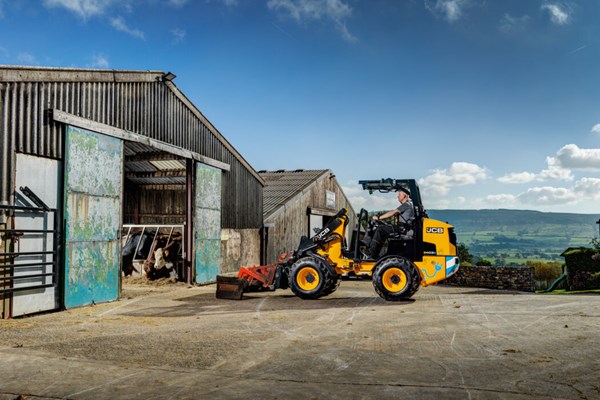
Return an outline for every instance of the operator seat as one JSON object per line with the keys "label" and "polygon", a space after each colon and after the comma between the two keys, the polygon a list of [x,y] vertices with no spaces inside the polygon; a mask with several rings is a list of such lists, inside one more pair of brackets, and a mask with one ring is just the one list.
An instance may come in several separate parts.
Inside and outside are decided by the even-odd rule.
{"label": "operator seat", "polygon": [[412,260],[415,252],[415,240],[416,218],[406,223],[398,221],[400,216],[396,215],[395,220],[396,225],[400,227],[399,232],[395,232],[389,235],[387,239],[387,255],[401,255]]}

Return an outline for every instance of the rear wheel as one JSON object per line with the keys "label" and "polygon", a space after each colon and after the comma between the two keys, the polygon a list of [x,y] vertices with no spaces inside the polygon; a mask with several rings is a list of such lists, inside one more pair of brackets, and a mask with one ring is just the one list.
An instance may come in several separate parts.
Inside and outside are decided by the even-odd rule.
{"label": "rear wheel", "polygon": [[415,268],[410,261],[401,257],[391,257],[383,260],[374,267],[373,274],[373,282],[374,288],[378,295],[388,301],[396,301],[407,300],[415,294],[419,287],[419,276]]}
{"label": "rear wheel", "polygon": [[304,257],[294,263],[291,267],[289,275],[289,286],[295,295],[304,299],[316,299],[320,297],[325,296],[333,292],[339,284],[337,281],[337,276],[332,275],[328,268],[320,261],[312,257]]}

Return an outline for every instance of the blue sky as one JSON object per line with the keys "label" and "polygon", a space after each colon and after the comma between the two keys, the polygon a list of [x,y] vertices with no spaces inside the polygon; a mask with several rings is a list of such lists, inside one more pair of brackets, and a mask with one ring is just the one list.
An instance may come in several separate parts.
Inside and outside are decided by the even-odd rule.
{"label": "blue sky", "polygon": [[385,209],[395,205],[394,195],[369,196],[357,187],[358,179],[418,178],[426,208],[507,208],[600,214],[600,0],[85,0],[0,0],[0,64],[171,71],[177,75],[174,82],[257,170],[331,168],[356,208]]}

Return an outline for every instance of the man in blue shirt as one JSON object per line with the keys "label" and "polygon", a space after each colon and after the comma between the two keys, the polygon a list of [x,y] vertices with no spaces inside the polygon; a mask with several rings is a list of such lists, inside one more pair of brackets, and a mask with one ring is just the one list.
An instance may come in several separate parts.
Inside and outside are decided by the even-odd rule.
{"label": "man in blue shirt", "polygon": [[367,256],[373,259],[377,259],[382,246],[385,241],[391,234],[396,233],[400,234],[403,239],[411,239],[414,237],[413,224],[415,216],[413,204],[409,197],[410,193],[407,189],[402,187],[397,191],[397,196],[400,206],[379,216],[373,216],[373,220],[383,220],[398,215],[398,224],[392,224],[378,225],[370,242]]}

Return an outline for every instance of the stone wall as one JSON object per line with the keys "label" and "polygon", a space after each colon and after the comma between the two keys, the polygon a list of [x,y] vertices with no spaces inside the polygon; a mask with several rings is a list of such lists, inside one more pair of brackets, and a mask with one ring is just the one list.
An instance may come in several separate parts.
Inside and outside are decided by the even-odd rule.
{"label": "stone wall", "polygon": [[220,273],[238,272],[240,266],[249,266],[260,265],[260,238],[258,229],[222,229],[221,234],[221,254],[222,260]]}
{"label": "stone wall", "polygon": [[456,286],[477,287],[504,290],[514,290],[519,291],[534,292],[535,288],[534,273],[534,268],[489,267],[479,266],[463,266],[452,276],[442,282],[445,284]]}

